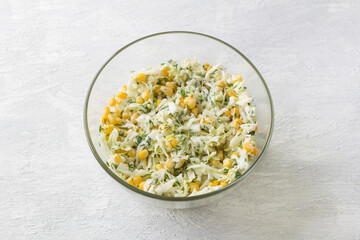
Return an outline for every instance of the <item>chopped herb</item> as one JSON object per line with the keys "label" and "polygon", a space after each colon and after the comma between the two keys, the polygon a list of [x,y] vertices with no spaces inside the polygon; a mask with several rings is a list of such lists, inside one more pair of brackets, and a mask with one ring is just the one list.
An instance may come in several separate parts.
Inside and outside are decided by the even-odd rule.
{"label": "chopped herb", "polygon": [[149,122],[152,126],[153,128],[155,126],[152,120],[149,120]]}
{"label": "chopped herb", "polygon": [[138,135],[137,137],[136,135],[136,144],[138,145],[142,142],[143,138],[142,137]]}
{"label": "chopped herb", "polygon": [[180,92],[183,97],[185,96],[185,92],[182,88],[180,91]]}

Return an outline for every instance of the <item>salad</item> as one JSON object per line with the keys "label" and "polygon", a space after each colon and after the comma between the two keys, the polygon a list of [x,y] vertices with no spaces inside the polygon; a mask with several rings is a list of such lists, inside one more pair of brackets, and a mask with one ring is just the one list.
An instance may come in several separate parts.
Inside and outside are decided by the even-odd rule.
{"label": "salad", "polygon": [[249,96],[241,76],[229,74],[221,63],[212,67],[208,64],[200,64],[197,60],[186,59],[181,61],[169,61],[132,74],[127,86],[123,86],[119,92],[108,100],[109,106],[105,107],[99,130],[100,143],[108,158],[106,164],[121,178],[129,184],[149,193],[174,197],[181,197],[199,195],[219,189],[228,185],[244,174],[255,159],[257,152],[255,145],[255,133],[257,129],[256,110],[253,98]]}

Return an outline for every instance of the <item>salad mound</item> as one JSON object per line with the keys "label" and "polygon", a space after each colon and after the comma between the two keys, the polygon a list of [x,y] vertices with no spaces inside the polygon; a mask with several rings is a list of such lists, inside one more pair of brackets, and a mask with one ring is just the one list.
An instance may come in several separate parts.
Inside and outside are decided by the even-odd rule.
{"label": "salad mound", "polygon": [[208,64],[201,65],[198,61],[188,59],[180,61],[169,61],[133,74],[127,86],[123,86],[116,96],[108,100],[109,106],[105,107],[99,130],[100,143],[108,157],[106,164],[121,178],[131,185],[148,192],[160,195],[175,197],[193,196],[213,191],[226,186],[234,181],[248,169],[257,154],[257,149],[255,145],[255,133],[257,129],[256,110],[254,102],[247,92],[241,75],[230,75],[220,63],[212,67]]}

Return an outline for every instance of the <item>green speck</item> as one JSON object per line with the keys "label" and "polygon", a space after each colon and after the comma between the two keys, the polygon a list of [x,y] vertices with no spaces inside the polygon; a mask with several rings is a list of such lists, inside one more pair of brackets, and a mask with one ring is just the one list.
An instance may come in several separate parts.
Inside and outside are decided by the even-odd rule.
{"label": "green speck", "polygon": [[138,145],[142,142],[143,138],[140,136],[136,136],[136,144]]}
{"label": "green speck", "polygon": [[182,88],[180,91],[180,92],[183,97],[185,96],[185,92]]}

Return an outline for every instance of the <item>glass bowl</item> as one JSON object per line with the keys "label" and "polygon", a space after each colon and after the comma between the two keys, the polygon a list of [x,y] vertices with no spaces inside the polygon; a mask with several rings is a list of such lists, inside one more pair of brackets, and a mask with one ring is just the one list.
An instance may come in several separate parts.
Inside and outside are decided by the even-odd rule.
{"label": "glass bowl", "polygon": [[[223,41],[211,36],[195,32],[174,31],[153,34],[141,38],[130,43],[119,50],[102,66],[91,83],[86,97],[84,109],[84,124],[86,136],[90,147],[96,159],[106,172],[121,185],[131,192],[149,202],[160,206],[174,208],[183,208],[199,206],[218,199],[236,188],[239,184],[254,168],[262,158],[269,144],[273,130],[274,114],[272,99],[268,88],[260,73],[247,57],[234,47]],[[140,70],[146,67],[155,65],[172,59],[176,60],[194,57],[202,63],[208,63],[213,66],[221,61],[230,73],[242,75],[249,93],[254,99],[257,107],[258,129],[256,136],[256,146],[259,150],[257,157],[248,171],[231,184],[216,191],[192,197],[169,197],[157,195],[143,191],[128,184],[113,173],[105,163],[108,158],[99,146],[98,130],[103,111],[103,107],[107,105],[107,99],[117,93],[121,86],[127,84],[131,70]]]}

